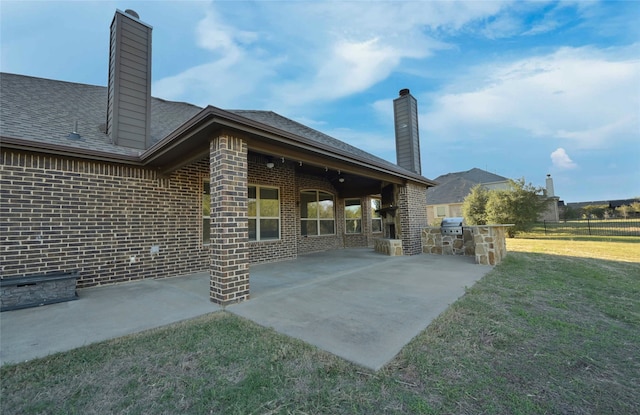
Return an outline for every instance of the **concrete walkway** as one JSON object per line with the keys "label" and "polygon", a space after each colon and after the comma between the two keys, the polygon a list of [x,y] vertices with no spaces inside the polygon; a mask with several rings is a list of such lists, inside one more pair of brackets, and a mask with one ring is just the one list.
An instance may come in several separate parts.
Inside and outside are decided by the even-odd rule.
{"label": "concrete walkway", "polygon": [[79,299],[73,301],[0,313],[0,364],[21,362],[105,340],[143,331],[220,310],[219,306],[209,301],[208,292],[208,273],[180,277],[154,280],[150,279],[116,285],[83,289],[78,290]]}
{"label": "concrete walkway", "polygon": [[[425,255],[406,257],[389,257],[378,254],[369,249],[345,249],[301,256],[297,260],[251,266],[251,300],[227,307],[228,311],[307,342],[363,366],[377,370],[390,360],[416,335],[479,279],[492,268],[473,264],[472,258]],[[195,317],[223,309],[209,301],[208,292],[209,279],[207,273],[159,280],[148,280],[111,286],[78,290],[79,299],[75,301],[0,313],[0,360],[1,364],[19,362]]]}

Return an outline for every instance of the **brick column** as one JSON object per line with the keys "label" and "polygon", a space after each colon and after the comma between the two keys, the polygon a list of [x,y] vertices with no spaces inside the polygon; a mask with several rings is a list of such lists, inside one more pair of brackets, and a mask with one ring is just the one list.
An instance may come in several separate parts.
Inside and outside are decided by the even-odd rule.
{"label": "brick column", "polygon": [[231,304],[249,299],[249,269],[248,246],[247,196],[247,145],[242,139],[226,135],[222,135],[210,141],[211,222],[210,296],[211,301],[223,305]]}
{"label": "brick column", "polygon": [[400,217],[401,236],[404,255],[416,255],[422,253],[422,246],[421,242],[422,236],[422,231],[427,225],[426,196],[426,187],[422,185],[412,183],[408,183],[404,186],[399,186],[398,205],[398,213]]}

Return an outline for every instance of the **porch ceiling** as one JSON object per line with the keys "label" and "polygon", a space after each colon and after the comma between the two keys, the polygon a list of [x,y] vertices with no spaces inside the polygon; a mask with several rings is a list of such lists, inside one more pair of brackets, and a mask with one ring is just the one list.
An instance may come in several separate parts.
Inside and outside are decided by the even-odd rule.
{"label": "porch ceiling", "polygon": [[[295,167],[297,173],[305,174],[327,178],[338,192],[338,194],[341,198],[360,197],[379,194],[382,186],[382,180],[350,173],[346,173],[342,171],[333,170],[328,168],[303,163],[301,167],[298,163]],[[342,182],[338,179],[345,179]]]}

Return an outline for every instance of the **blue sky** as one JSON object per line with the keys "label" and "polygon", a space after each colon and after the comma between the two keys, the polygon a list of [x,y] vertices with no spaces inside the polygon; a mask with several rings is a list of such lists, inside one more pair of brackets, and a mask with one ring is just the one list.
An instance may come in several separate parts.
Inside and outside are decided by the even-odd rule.
{"label": "blue sky", "polygon": [[270,1],[257,2],[163,1],[0,1],[0,71],[96,85],[106,85],[110,25],[115,9],[135,9],[143,21],[153,26],[153,96],[228,109],[270,109],[395,163],[392,101],[402,88],[409,88],[418,101],[423,175],[429,178],[476,167],[543,187],[547,173],[553,176],[556,194],[566,202],[621,199],[640,196],[640,34],[640,1],[599,2],[421,1],[368,2]]}

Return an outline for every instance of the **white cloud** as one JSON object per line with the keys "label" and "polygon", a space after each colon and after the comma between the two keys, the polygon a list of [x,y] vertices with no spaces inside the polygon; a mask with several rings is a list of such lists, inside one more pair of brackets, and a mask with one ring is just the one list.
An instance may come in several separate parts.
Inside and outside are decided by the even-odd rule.
{"label": "white cloud", "polygon": [[204,17],[196,26],[194,32],[197,45],[211,53],[211,60],[157,81],[154,85],[154,93],[167,99],[186,100],[203,105],[209,103],[224,107],[244,102],[254,106],[258,95],[267,107],[283,110],[321,101],[329,101],[364,91],[385,79],[400,66],[403,59],[424,59],[437,50],[452,47],[430,35],[437,32],[450,33],[499,12],[508,2],[384,2],[364,3],[350,2],[274,3],[268,2],[235,4],[216,2],[211,4]]}
{"label": "white cloud", "polygon": [[220,51],[226,54],[230,54],[235,55],[241,52],[241,46],[250,44],[254,42],[259,38],[257,32],[239,30],[225,23],[223,18],[213,9],[209,9],[206,13],[206,17],[199,22],[196,29],[197,42],[200,47],[213,51]]}
{"label": "white cloud", "polygon": [[430,130],[453,136],[469,135],[465,132],[486,128],[507,131],[521,131],[528,135],[544,138],[558,138],[572,141],[575,148],[596,148],[607,145],[614,139],[620,141],[636,139],[640,124],[637,110],[640,106],[640,96],[635,92],[640,82],[640,60],[636,57],[635,45],[623,50],[598,50],[594,48],[562,48],[551,54],[527,58],[509,63],[497,64],[477,70],[476,89],[471,91],[448,92],[436,97],[432,110],[428,115]]}
{"label": "white cloud", "polygon": [[385,135],[368,132],[357,131],[349,128],[336,128],[338,129],[329,130],[325,132],[327,134],[360,149],[364,149],[368,152],[382,158],[388,159],[388,161],[395,162],[394,158],[389,156],[395,154],[395,142],[394,138]]}
{"label": "white cloud", "polygon": [[213,57],[210,62],[191,67],[173,76],[165,77],[153,83],[154,95],[168,99],[187,100],[192,103],[203,106],[211,104],[225,108],[232,108],[243,105],[244,99],[252,94],[259,85],[275,75],[275,70],[283,59],[277,56],[265,58],[259,51],[251,49],[260,36],[255,32],[240,30],[228,25],[214,8],[207,10],[205,17],[196,25],[195,33],[198,46],[211,52]]}
{"label": "white cloud", "polygon": [[360,42],[340,41],[335,44],[322,64],[318,67],[314,76],[304,82],[296,81],[278,87],[278,97],[291,104],[302,104],[318,100],[329,100],[342,97],[365,90],[371,86],[387,77],[398,64],[402,57],[397,50],[385,45],[376,38]]}
{"label": "white cloud", "polygon": [[577,168],[577,164],[573,162],[566,152],[564,148],[558,148],[550,154],[550,158],[551,158],[553,166],[557,168],[565,170]]}

